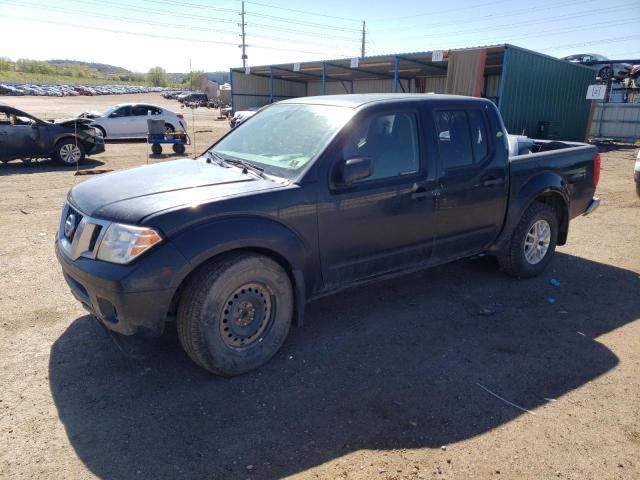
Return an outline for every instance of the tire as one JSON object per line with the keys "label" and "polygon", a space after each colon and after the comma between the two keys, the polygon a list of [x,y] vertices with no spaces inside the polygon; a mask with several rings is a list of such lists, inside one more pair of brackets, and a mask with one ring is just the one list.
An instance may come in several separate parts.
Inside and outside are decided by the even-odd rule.
{"label": "tire", "polygon": [[[526,210],[514,232],[509,243],[502,253],[497,256],[501,269],[509,275],[519,278],[528,278],[536,276],[542,273],[553,257],[557,243],[558,231],[558,219],[555,210],[549,205],[536,202]],[[535,237],[534,225],[538,225],[538,232],[543,233],[545,225],[549,230],[547,239],[541,243],[540,238],[532,242]],[[526,243],[533,243],[529,247]],[[546,243],[546,248],[542,245]],[[541,258],[536,258],[541,254]]]}
{"label": "tire", "polygon": [[599,76],[602,82],[608,83],[611,78],[612,78],[613,72],[611,68],[609,67],[603,67],[598,73],[598,78]]}
{"label": "tire", "polygon": [[232,376],[248,372],[266,363],[280,348],[286,339],[292,320],[294,304],[293,288],[287,274],[280,265],[268,257],[246,253],[226,255],[206,265],[189,280],[183,291],[178,308],[177,323],[179,340],[189,357],[198,365],[217,375]]}
{"label": "tire", "polygon": [[167,134],[171,134],[175,133],[175,129],[171,124],[167,123],[165,123],[165,133]]}
{"label": "tire", "polygon": [[173,150],[176,154],[180,154],[180,155],[184,154],[186,149],[184,144],[174,144],[173,146]]}
{"label": "tire", "polygon": [[640,197],[640,183],[636,183],[635,185],[636,191],[637,196]]}
{"label": "tire", "polygon": [[153,143],[151,148],[152,152],[155,155],[161,155],[163,150],[161,145],[157,143]]}
{"label": "tire", "polygon": [[62,140],[56,144],[54,152],[54,161],[58,164],[66,166],[73,166],[83,162],[85,158],[85,149],[83,145],[80,141],[76,141],[75,139],[68,138]]}

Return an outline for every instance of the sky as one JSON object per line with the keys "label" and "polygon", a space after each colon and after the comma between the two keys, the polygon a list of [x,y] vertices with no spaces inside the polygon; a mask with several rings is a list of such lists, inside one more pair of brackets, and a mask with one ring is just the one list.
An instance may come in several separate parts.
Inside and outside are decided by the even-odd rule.
{"label": "sky", "polygon": [[[613,59],[640,59],[640,0],[457,0],[453,2],[434,1],[310,0],[246,0],[245,5],[246,40],[249,66],[323,59],[346,58],[360,55],[363,24],[365,20],[365,55],[426,51],[509,43],[558,57],[579,53],[598,53]],[[240,45],[241,0],[0,0],[0,31],[3,37],[0,56],[12,58],[81,60],[111,64],[142,73],[158,65],[170,72],[207,71],[225,70],[242,65]]]}

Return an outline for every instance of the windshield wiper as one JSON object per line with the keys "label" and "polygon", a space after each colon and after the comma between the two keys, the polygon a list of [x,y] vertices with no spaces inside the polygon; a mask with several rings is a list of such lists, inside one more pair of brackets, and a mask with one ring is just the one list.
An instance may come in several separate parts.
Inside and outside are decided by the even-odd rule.
{"label": "windshield wiper", "polygon": [[208,151],[207,153],[208,157],[207,159],[207,163],[211,163],[212,160],[215,160],[220,164],[224,163],[226,160],[224,157],[217,153],[212,151]]}
{"label": "windshield wiper", "polygon": [[264,173],[264,169],[245,161],[239,159],[225,158],[224,157],[223,161],[228,164],[234,165],[242,168],[245,175],[250,169],[259,176],[263,178],[267,178]]}

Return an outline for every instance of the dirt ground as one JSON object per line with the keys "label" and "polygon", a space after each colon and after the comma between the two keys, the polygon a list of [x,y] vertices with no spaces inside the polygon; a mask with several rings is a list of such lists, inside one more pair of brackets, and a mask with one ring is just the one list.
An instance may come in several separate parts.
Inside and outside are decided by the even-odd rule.
{"label": "dirt ground", "polygon": [[[640,479],[640,200],[635,195],[632,174],[635,149],[611,148],[604,152],[599,211],[572,223],[568,245],[561,247],[546,274],[533,280],[516,281],[499,273],[491,257],[467,260],[409,276],[354,289],[309,304],[305,326],[293,330],[283,349],[269,364],[255,372],[231,379],[214,378],[191,363],[180,348],[173,328],[154,341],[130,343],[132,355],[126,355],[70,295],[53,253],[53,239],[66,193],[75,183],[91,178],[44,161],[28,166],[15,161],[0,168],[0,479],[33,479],[273,479],[282,477],[332,479]],[[9,98],[10,103],[42,117],[62,117],[138,98],[173,107],[177,104],[153,94],[135,97]],[[146,144],[116,144],[87,164],[86,169],[121,169],[146,164]],[[228,129],[227,123],[216,121],[213,109],[185,113],[196,134],[196,153]]]}

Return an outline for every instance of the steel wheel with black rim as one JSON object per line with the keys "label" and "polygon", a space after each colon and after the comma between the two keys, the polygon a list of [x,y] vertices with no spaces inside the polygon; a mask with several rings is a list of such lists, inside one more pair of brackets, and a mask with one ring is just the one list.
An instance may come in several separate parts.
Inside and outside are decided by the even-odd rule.
{"label": "steel wheel with black rim", "polygon": [[66,139],[61,141],[56,145],[54,155],[54,160],[59,164],[67,166],[72,166],[84,161],[85,155],[85,150],[82,143],[73,139]]}
{"label": "steel wheel with black rim", "polygon": [[501,268],[510,275],[521,278],[533,277],[541,273],[552,259],[556,247],[558,232],[558,221],[556,212],[550,205],[542,203],[534,203],[524,213],[512,236],[510,243],[498,257]]}
{"label": "steel wheel with black rim", "polygon": [[229,376],[241,374],[256,368],[267,362],[281,347],[288,333],[293,314],[293,290],[288,274],[277,262],[265,256],[246,253],[237,253],[219,257],[201,268],[186,284],[178,308],[178,333],[182,346],[190,357],[200,366],[218,375]]}

